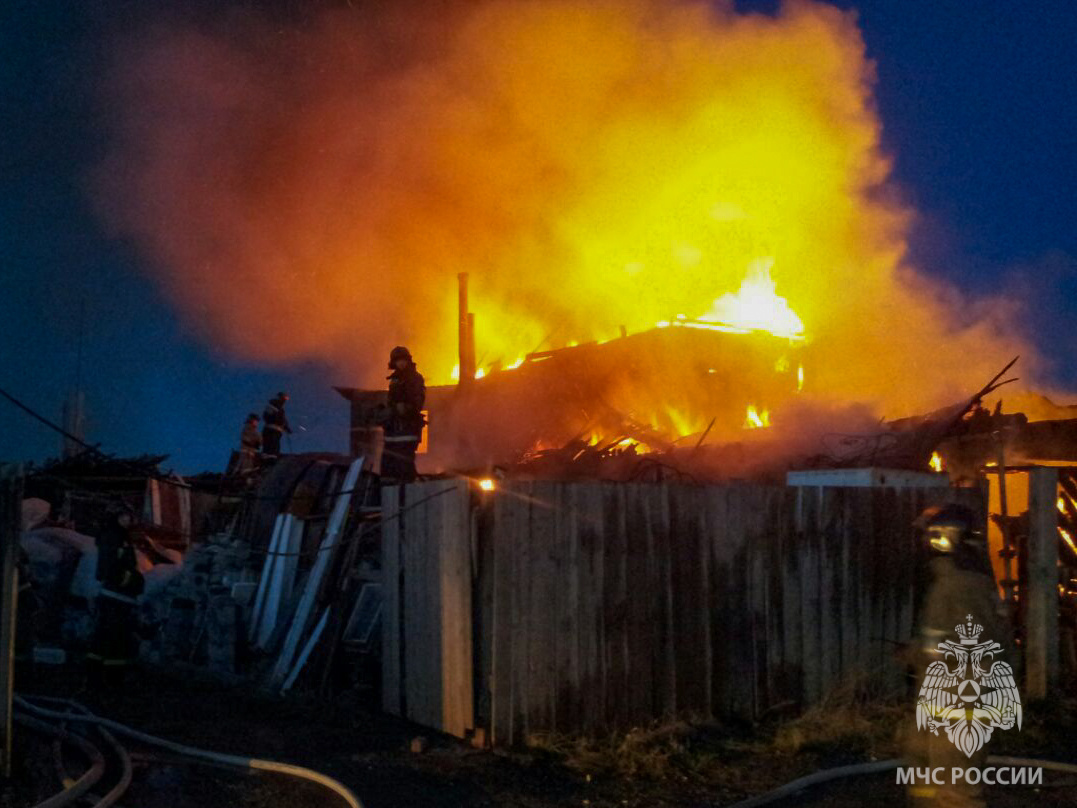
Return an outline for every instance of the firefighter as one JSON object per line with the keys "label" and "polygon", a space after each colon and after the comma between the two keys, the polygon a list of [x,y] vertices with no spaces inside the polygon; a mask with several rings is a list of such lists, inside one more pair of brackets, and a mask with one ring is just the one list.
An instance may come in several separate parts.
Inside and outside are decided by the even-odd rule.
{"label": "firefighter", "polygon": [[91,677],[97,684],[116,685],[121,684],[126,670],[137,658],[138,651],[136,599],[143,591],[144,581],[137,565],[137,559],[130,535],[132,516],[126,511],[112,511],[106,517],[97,539],[98,557],[96,576],[101,585],[97,600],[97,619],[91,651],[87,656]]}
{"label": "firefighter", "polygon": [[239,458],[236,470],[239,475],[247,475],[257,469],[259,464],[259,456],[262,446],[262,438],[258,429],[259,416],[251,412],[247,417],[242,428],[240,442]]}
{"label": "firefighter", "polygon": [[410,482],[416,478],[415,455],[421,439],[425,420],[422,412],[425,400],[425,383],[406,347],[398,346],[391,351],[388,368],[393,371],[388,377],[388,407],[383,424],[385,438],[381,469],[383,479],[399,482]]}
{"label": "firefighter", "polygon": [[[912,656],[918,682],[923,679],[928,665],[942,657],[937,647],[940,642],[954,638],[955,627],[964,624],[970,613],[983,627],[985,637],[997,640],[1005,647],[1009,638],[987,548],[973,512],[964,506],[952,504],[927,509],[915,523],[921,532],[930,570],[928,586],[919,611],[918,632],[913,641]],[[984,768],[988,752],[984,746],[970,758],[956,747],[942,730],[937,734],[911,727],[905,741],[906,755],[911,765],[944,768],[946,774],[943,785],[916,783],[909,790],[910,804],[916,806],[946,806],[950,808],[978,808],[985,805],[982,787],[959,780],[954,783],[950,772],[955,768]]]}
{"label": "firefighter", "polygon": [[288,394],[282,391],[275,398],[271,399],[263,413],[262,448],[263,457],[271,461],[277,459],[280,453],[281,436],[285,433],[291,434],[292,432],[285,413],[285,405],[289,399]]}

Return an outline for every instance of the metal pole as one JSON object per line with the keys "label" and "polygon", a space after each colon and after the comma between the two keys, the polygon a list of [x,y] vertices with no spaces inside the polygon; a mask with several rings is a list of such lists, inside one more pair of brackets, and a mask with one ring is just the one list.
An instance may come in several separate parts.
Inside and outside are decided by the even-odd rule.
{"label": "metal pole", "polygon": [[458,276],[458,347],[459,369],[459,383],[464,386],[474,378],[475,368],[475,360],[473,336],[471,332],[473,321],[469,313],[468,288],[468,273],[462,271]]}
{"label": "metal pole", "polygon": [[1014,578],[1013,563],[1015,552],[1011,539],[1008,510],[1005,455],[1005,441],[1001,432],[995,432],[994,437],[997,443],[997,462],[1000,505],[1000,530],[1002,535],[1004,567],[1005,574],[1003,583],[1006,605],[1010,606],[1014,601],[1015,588],[1016,582]]}
{"label": "metal pole", "polygon": [[12,703],[15,647],[15,632],[18,591],[18,571],[17,564],[19,541],[21,531],[22,469],[20,465],[0,464],[0,726],[3,732],[0,768],[5,779],[11,776],[12,753]]}
{"label": "metal pole", "polygon": [[475,340],[474,329],[474,314],[469,312],[467,316],[467,379],[473,379],[477,370],[476,365]]}
{"label": "metal pole", "polygon": [[1026,693],[1029,698],[1044,698],[1057,683],[1059,666],[1058,563],[1058,469],[1051,467],[1036,467],[1030,473],[1030,481],[1027,591],[1020,593],[1026,604],[1026,647],[1025,651]]}

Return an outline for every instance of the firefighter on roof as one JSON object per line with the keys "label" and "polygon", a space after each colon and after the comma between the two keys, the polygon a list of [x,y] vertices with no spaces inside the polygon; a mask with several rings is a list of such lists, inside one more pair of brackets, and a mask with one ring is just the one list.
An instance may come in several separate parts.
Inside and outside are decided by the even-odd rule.
{"label": "firefighter on roof", "polygon": [[242,428],[238,463],[236,471],[239,474],[248,474],[257,469],[259,462],[259,456],[262,446],[262,439],[258,429],[259,418],[256,413],[251,413],[247,417]]}
{"label": "firefighter on roof", "polygon": [[263,414],[262,447],[263,456],[270,460],[274,460],[279,456],[282,434],[292,432],[285,413],[285,406],[290,397],[283,390],[267,404]]}
{"label": "firefighter on roof", "polygon": [[383,423],[385,439],[381,468],[382,478],[398,482],[409,482],[416,478],[415,455],[420,442],[425,421],[422,410],[425,402],[425,383],[406,347],[398,346],[390,353],[389,368],[388,409]]}

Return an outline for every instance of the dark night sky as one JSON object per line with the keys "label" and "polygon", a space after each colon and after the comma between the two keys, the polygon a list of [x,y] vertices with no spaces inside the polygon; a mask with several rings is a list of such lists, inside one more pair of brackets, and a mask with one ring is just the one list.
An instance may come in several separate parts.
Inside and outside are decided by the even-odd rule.
{"label": "dark night sky", "polygon": [[[102,150],[93,88],[109,33],[137,24],[124,19],[138,4],[112,4],[106,13],[82,3],[26,0],[5,3],[0,33],[1,163],[4,189],[0,209],[0,386],[58,420],[61,398],[75,385],[80,331],[89,438],[118,453],[167,452],[181,472],[222,467],[244,414],[283,386],[292,393],[292,418],[308,429],[295,437],[292,449],[344,449],[347,423],[344,403],[328,386],[345,382],[314,366],[255,367],[232,361],[193,339],[127,249],[103,235],[84,190],[86,172]],[[1033,308],[1036,339],[1057,364],[1056,382],[1077,387],[1077,371],[1070,361],[1076,346],[1065,325],[1077,312],[1077,6],[1070,0],[960,2],[953,0],[838,2],[858,9],[867,49],[879,68],[877,93],[887,150],[895,156],[897,180],[924,217],[914,236],[914,262],[974,292],[1018,291]],[[58,438],[0,400],[0,459],[41,460],[57,452]],[[774,2],[741,2],[743,8],[770,10]]]}

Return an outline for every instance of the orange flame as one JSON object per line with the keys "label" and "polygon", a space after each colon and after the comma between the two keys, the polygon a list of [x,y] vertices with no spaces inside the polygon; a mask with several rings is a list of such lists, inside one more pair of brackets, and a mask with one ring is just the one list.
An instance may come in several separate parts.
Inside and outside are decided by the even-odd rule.
{"label": "orange flame", "polygon": [[748,405],[745,418],[744,429],[751,429],[770,427],[770,418],[768,410],[758,408],[754,405]]}

